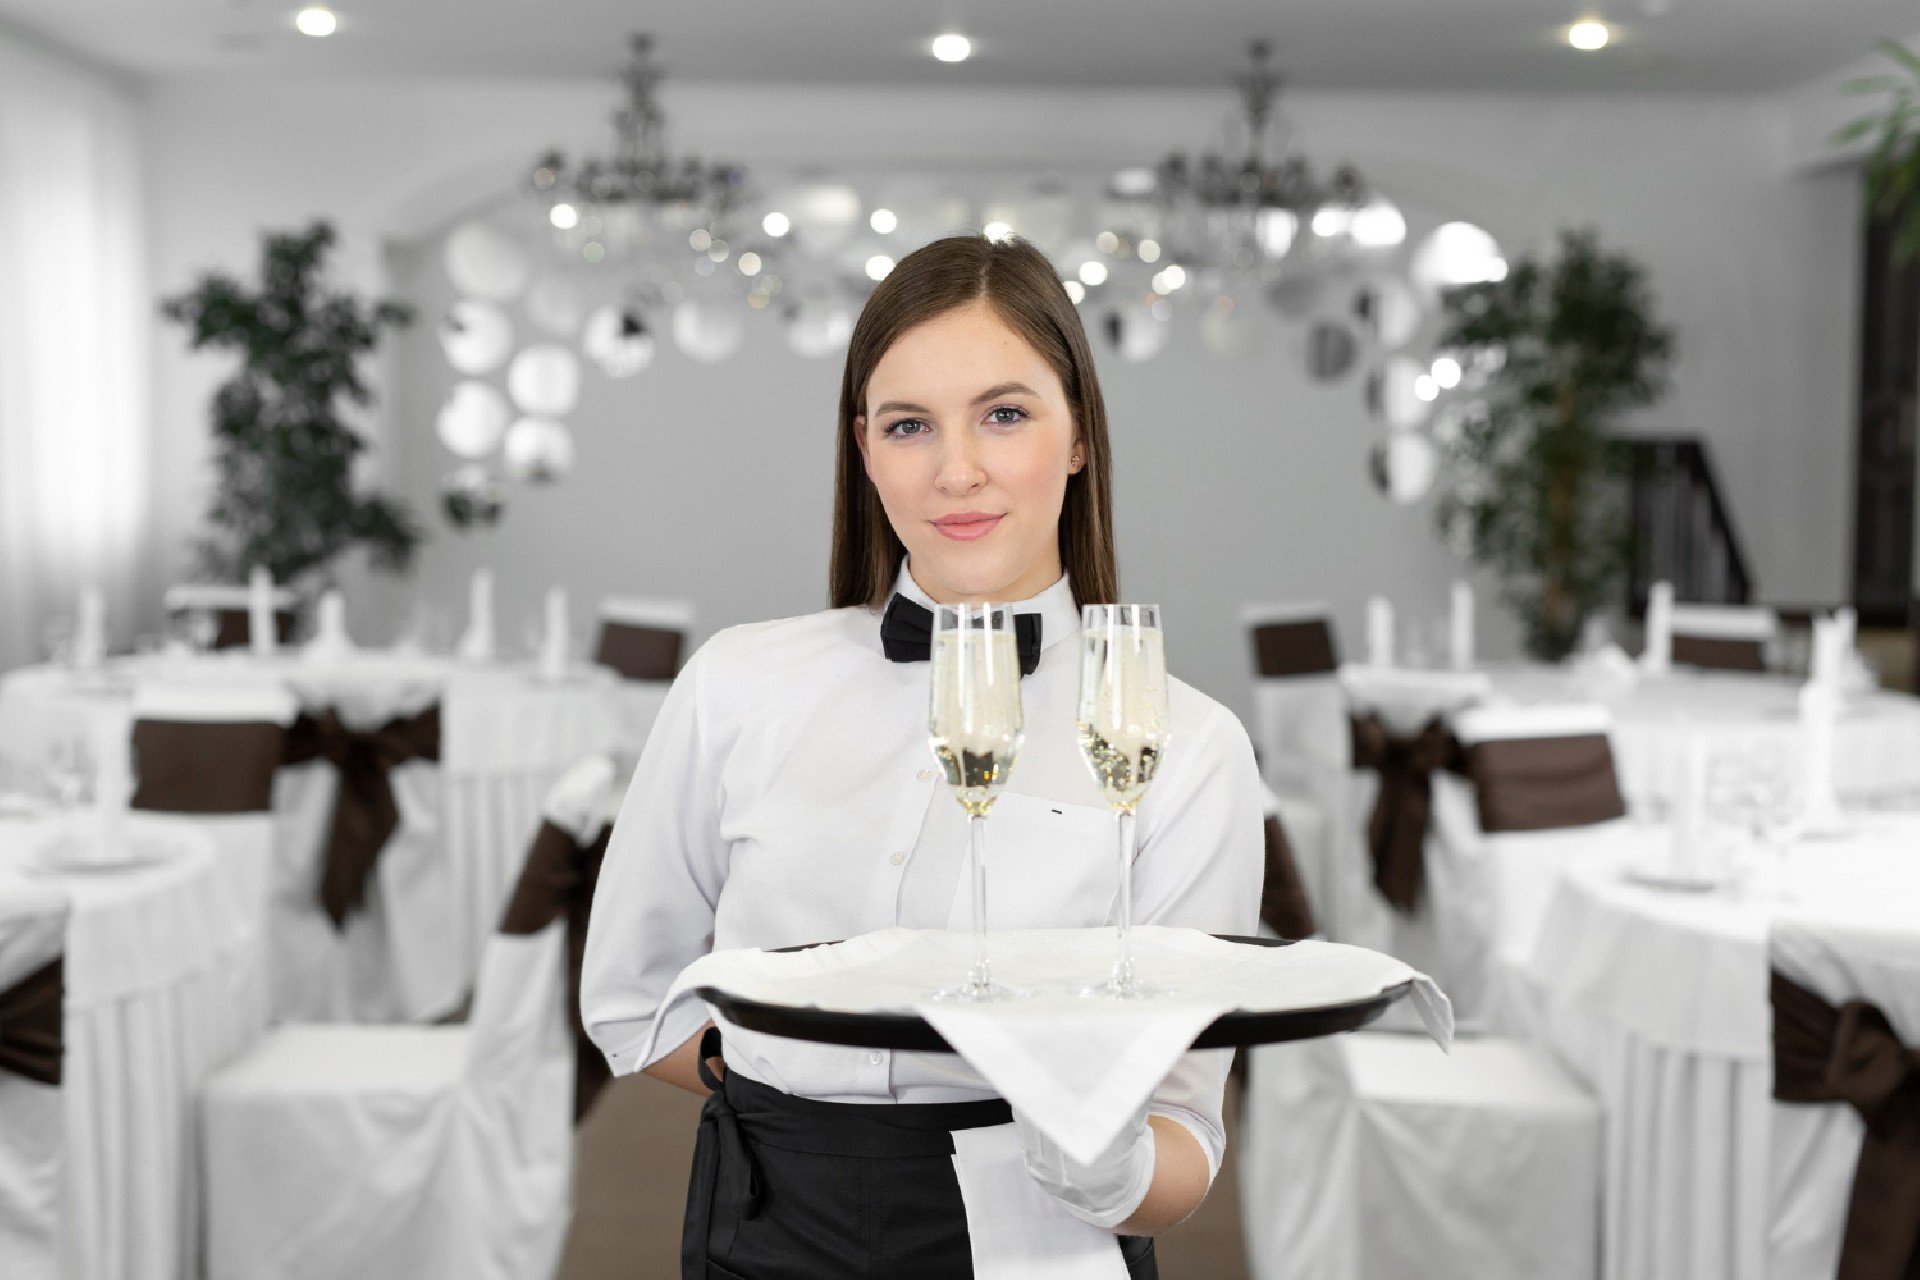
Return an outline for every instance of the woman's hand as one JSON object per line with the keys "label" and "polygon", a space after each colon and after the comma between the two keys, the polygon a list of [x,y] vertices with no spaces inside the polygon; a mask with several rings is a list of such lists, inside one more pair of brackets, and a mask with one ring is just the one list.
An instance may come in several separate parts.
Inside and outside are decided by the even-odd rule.
{"label": "woman's hand", "polygon": [[1021,1111],[1013,1111],[1028,1174],[1069,1211],[1090,1224],[1127,1234],[1153,1235],[1174,1225],[1192,1213],[1205,1196],[1210,1182],[1207,1158],[1194,1137],[1179,1123],[1163,1116],[1149,1116],[1144,1107],[1122,1129],[1108,1148],[1085,1165],[1072,1160]]}

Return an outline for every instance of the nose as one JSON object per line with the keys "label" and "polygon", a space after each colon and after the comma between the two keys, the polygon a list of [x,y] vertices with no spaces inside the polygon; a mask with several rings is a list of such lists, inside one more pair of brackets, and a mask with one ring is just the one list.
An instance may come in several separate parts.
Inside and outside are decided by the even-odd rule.
{"label": "nose", "polygon": [[947,496],[963,496],[977,491],[986,484],[987,477],[978,454],[978,443],[967,433],[947,433],[936,479],[936,487]]}

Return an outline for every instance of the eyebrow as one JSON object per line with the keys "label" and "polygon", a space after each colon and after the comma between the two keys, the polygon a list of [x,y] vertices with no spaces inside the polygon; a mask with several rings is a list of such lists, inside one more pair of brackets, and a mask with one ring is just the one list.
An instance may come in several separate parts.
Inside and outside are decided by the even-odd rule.
{"label": "eyebrow", "polygon": [[[1020,394],[1037,397],[1038,393],[1024,383],[1010,381],[993,386],[974,397],[969,404],[977,405],[1009,395]],[[873,411],[874,415],[895,411],[919,413],[931,413],[931,409],[919,404],[897,400],[890,400],[878,406]]]}

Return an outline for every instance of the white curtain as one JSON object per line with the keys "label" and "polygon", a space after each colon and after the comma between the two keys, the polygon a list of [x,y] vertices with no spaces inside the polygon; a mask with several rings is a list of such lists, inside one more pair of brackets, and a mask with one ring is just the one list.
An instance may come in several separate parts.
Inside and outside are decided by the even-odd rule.
{"label": "white curtain", "polygon": [[152,324],[144,252],[139,107],[133,90],[110,76],[47,51],[0,25],[0,671],[40,657],[47,623],[71,613],[80,587],[95,584],[106,594],[109,636],[123,646],[130,638],[136,580],[147,530],[147,406]]}

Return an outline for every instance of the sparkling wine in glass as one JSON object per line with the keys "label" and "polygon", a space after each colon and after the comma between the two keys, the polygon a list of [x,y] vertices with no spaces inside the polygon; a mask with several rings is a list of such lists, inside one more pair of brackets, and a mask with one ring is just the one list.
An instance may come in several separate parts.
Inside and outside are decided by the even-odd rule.
{"label": "sparkling wine in glass", "polygon": [[1082,993],[1088,996],[1127,999],[1168,993],[1142,982],[1135,974],[1131,945],[1132,903],[1131,869],[1137,846],[1135,812],[1163,757],[1170,734],[1163,635],[1157,605],[1086,605],[1082,612],[1080,684],[1076,718],[1079,748],[1117,819],[1120,899],[1118,929],[1119,954],[1109,980]]}
{"label": "sparkling wine in glass", "polygon": [[929,737],[932,750],[967,817],[975,959],[963,985],[936,992],[936,998],[975,1002],[1010,999],[1023,994],[992,981],[988,954],[983,846],[986,817],[1004,787],[1024,741],[1019,662],[1012,617],[1006,609],[987,604],[936,605],[931,639]]}

